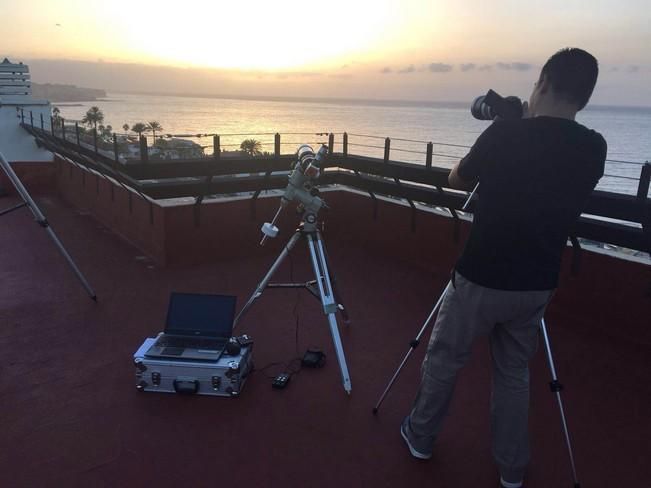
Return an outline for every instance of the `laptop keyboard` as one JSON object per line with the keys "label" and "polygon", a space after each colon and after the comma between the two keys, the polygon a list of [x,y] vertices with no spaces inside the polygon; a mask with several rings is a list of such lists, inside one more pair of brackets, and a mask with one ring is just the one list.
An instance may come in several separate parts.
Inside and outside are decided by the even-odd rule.
{"label": "laptop keyboard", "polygon": [[226,341],[224,339],[206,338],[193,338],[171,337],[160,337],[155,345],[162,347],[186,348],[203,349],[218,349],[224,347]]}

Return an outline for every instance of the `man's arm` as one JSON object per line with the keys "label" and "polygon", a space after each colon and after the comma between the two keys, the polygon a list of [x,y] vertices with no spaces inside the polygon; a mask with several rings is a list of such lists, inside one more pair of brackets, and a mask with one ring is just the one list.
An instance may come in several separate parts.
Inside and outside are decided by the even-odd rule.
{"label": "man's arm", "polygon": [[499,132],[499,122],[491,125],[480,135],[466,156],[457,163],[452,169],[448,177],[448,182],[451,188],[463,190],[472,190],[478,181],[482,168],[493,159],[496,158],[495,149],[497,145],[497,139]]}
{"label": "man's arm", "polygon": [[466,180],[459,175],[459,166],[461,165],[461,161],[454,166],[448,176],[448,182],[450,187],[455,189],[464,190],[472,190],[477,182],[478,178],[476,177],[470,180]]}

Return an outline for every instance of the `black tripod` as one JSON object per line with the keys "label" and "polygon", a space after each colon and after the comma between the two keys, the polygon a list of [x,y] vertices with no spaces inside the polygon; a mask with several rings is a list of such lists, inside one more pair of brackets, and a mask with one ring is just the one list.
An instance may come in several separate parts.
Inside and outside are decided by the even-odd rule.
{"label": "black tripod", "polygon": [[10,180],[21,197],[23,201],[22,203],[4,210],[0,211],[0,216],[4,215],[24,207],[28,207],[32,213],[36,222],[44,228],[68,263],[92,299],[96,301],[97,298],[95,293],[62,244],[52,229],[49,223],[27,191],[18,177],[13,170],[4,156],[0,152],[0,165]]}
{"label": "black tripod", "polygon": [[[263,293],[265,288],[305,288],[321,302],[323,310],[327,317],[341,373],[342,381],[346,393],[351,394],[352,387],[336,319],[336,311],[341,312],[345,322],[349,322],[348,316],[335,287],[336,280],[329,270],[326,251],[321,233],[317,228],[316,222],[305,219],[301,226],[296,230],[256,289],[235,319],[234,324],[236,325],[240,319]],[[269,282],[275,272],[294,247],[301,237],[307,239],[315,280],[302,283],[290,283],[274,284]]]}
{"label": "black tripod", "polygon": [[[559,407],[566,445],[568,450],[574,483],[574,488],[581,488],[577,478],[573,453],[563,405],[560,393],[563,388],[556,375],[556,371],[553,360],[549,339],[546,328],[545,320],[542,318],[540,326],[545,345],[546,353],[552,378],[549,384],[552,393],[555,393]],[[436,314],[441,304],[451,285],[451,281],[449,281],[434,306],[422,327],[417,335],[410,343],[410,348],[390,380],[373,409],[373,414],[377,414],[382,403],[395,382],[401,371],[409,358],[415,349],[419,345],[422,336],[432,319]],[[466,210],[471,200],[479,185],[479,182],[470,194],[461,210]]]}

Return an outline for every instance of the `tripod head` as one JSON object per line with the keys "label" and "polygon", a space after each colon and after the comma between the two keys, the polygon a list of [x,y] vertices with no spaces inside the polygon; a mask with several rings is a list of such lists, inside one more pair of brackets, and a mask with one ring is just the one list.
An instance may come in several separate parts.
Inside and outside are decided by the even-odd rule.
{"label": "tripod head", "polygon": [[319,191],[315,184],[320,175],[322,165],[327,155],[328,148],[324,143],[316,154],[310,145],[300,145],[297,151],[297,160],[289,177],[288,184],[281,199],[279,208],[271,222],[264,223],[261,230],[264,235],[260,243],[262,246],[268,237],[276,237],[279,231],[275,223],[282,210],[292,201],[297,201],[299,209],[303,212],[302,221],[306,231],[316,230],[317,216],[320,209],[327,205],[319,196]]}

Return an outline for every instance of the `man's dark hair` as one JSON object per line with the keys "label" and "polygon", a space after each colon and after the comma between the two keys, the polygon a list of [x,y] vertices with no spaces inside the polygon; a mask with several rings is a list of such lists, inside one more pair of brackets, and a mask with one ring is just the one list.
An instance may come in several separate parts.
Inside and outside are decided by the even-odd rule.
{"label": "man's dark hair", "polygon": [[598,74],[598,64],[596,58],[584,50],[576,48],[566,48],[557,52],[547,60],[541,71],[541,79],[544,74],[551,84],[555,93],[569,102],[578,105],[578,110],[583,109],[588,102],[595,86]]}

